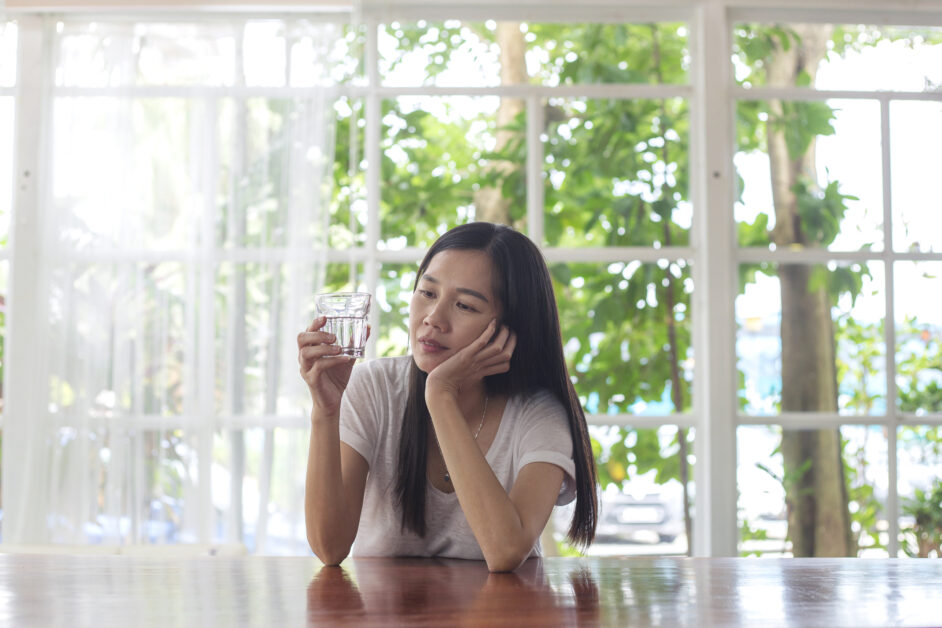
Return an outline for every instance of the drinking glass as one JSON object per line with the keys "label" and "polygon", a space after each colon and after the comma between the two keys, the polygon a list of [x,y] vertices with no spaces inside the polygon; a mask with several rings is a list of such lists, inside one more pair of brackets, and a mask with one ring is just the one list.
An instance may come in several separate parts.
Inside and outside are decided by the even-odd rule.
{"label": "drinking glass", "polygon": [[326,316],[326,324],[321,330],[336,335],[336,340],[333,344],[340,346],[342,350],[340,355],[358,358],[363,356],[367,335],[367,318],[369,311],[371,294],[362,292],[342,292],[340,293],[325,293],[316,295],[316,308],[318,316]]}

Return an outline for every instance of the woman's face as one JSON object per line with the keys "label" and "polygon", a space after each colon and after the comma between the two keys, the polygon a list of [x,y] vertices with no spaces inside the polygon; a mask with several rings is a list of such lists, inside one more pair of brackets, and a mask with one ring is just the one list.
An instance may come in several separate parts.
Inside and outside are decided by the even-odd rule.
{"label": "woman's face", "polygon": [[493,291],[493,271],[490,259],[484,252],[475,250],[447,249],[436,254],[418,281],[410,303],[410,343],[415,361],[420,370],[427,373],[479,337],[492,319],[500,319],[502,307]]}

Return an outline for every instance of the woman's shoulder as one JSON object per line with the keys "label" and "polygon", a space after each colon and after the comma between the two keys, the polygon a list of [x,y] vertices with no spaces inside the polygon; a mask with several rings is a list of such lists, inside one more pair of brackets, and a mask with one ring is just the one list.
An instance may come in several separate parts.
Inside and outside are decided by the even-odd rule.
{"label": "woman's shoulder", "polygon": [[513,405],[518,413],[523,419],[540,420],[550,416],[561,417],[565,422],[568,410],[551,390],[544,388],[539,388],[523,393],[518,393],[512,396]]}

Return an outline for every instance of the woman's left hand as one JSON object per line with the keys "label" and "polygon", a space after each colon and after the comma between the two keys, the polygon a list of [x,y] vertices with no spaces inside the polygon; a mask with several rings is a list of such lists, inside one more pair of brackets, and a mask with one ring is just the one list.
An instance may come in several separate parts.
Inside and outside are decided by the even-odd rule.
{"label": "woman's left hand", "polygon": [[491,375],[507,372],[516,343],[516,334],[503,324],[497,331],[498,323],[493,319],[478,338],[430,371],[426,383],[426,402],[428,403],[431,395],[448,394],[457,398],[462,389],[478,382]]}

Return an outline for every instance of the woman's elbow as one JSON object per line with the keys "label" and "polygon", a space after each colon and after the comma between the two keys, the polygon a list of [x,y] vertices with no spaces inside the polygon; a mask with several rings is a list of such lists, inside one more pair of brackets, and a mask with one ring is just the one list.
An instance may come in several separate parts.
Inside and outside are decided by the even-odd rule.
{"label": "woman's elbow", "polygon": [[330,566],[334,566],[338,565],[349,555],[350,546],[333,546],[315,541],[314,539],[308,538],[310,548],[320,561],[324,564]]}
{"label": "woman's elbow", "polygon": [[502,551],[485,554],[485,561],[489,571],[493,573],[514,571],[529,557],[531,548],[522,549],[508,547],[502,549]]}

